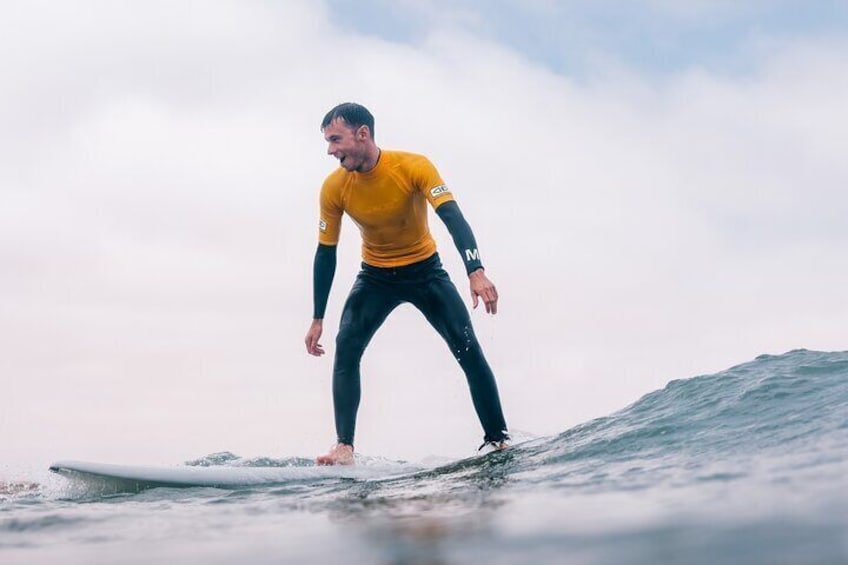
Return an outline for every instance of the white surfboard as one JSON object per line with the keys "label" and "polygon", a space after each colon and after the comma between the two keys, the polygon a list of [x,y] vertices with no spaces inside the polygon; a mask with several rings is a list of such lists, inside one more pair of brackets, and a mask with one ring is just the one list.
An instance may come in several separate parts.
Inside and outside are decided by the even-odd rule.
{"label": "white surfboard", "polygon": [[162,487],[178,488],[201,487],[234,488],[249,486],[279,484],[295,481],[316,480],[335,478],[369,479],[400,474],[412,470],[401,464],[357,466],[288,466],[284,467],[216,466],[146,466],[124,465],[79,461],[61,461],[50,466],[50,470],[71,479],[91,483],[108,483],[117,491],[123,492]]}

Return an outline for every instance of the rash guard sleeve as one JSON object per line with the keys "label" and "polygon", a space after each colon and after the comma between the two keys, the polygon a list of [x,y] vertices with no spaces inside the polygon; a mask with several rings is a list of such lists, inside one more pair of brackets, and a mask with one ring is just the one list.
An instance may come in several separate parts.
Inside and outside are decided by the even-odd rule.
{"label": "rash guard sleeve", "polygon": [[457,248],[464,262],[468,274],[483,267],[480,259],[476,241],[470,226],[464,217],[456,201],[452,200],[440,205],[436,210],[437,215],[442,219],[452,237]]}
{"label": "rash guard sleeve", "polygon": [[313,319],[323,319],[336,267],[337,255],[335,245],[325,245],[319,243],[315,256],[313,270],[313,288],[314,308]]}

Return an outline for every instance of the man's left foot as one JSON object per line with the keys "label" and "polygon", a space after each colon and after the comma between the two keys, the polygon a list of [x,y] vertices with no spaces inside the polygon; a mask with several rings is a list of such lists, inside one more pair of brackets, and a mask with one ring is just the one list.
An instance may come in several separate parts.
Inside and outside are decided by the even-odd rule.
{"label": "man's left foot", "polygon": [[487,454],[496,451],[500,451],[505,449],[509,447],[508,441],[504,440],[498,441],[486,440],[478,449],[479,454]]}

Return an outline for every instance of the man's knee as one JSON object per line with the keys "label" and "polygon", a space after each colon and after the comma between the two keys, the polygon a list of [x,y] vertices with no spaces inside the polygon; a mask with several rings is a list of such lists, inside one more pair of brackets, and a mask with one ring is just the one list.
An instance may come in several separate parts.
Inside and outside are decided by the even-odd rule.
{"label": "man's knee", "polygon": [[345,357],[352,356],[356,357],[360,356],[364,350],[367,343],[367,338],[360,329],[352,325],[342,324],[336,338],[336,355]]}

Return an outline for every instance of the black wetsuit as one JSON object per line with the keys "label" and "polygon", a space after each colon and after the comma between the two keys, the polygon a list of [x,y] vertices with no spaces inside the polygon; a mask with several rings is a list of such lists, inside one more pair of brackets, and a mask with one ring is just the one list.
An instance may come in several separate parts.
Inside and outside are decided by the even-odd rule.
{"label": "black wetsuit", "polygon": [[336,429],[339,443],[353,445],[356,417],[360,399],[360,362],[363,352],[376,331],[393,309],[405,302],[411,303],[419,310],[444,339],[466,375],[474,406],[484,430],[486,441],[501,441],[506,439],[506,425],[502,411],[495,379],[475,335],[467,309],[436,254],[427,259],[411,265],[393,268],[380,268],[363,264],[345,304],[336,341],[336,352],[333,379],[333,389]]}

